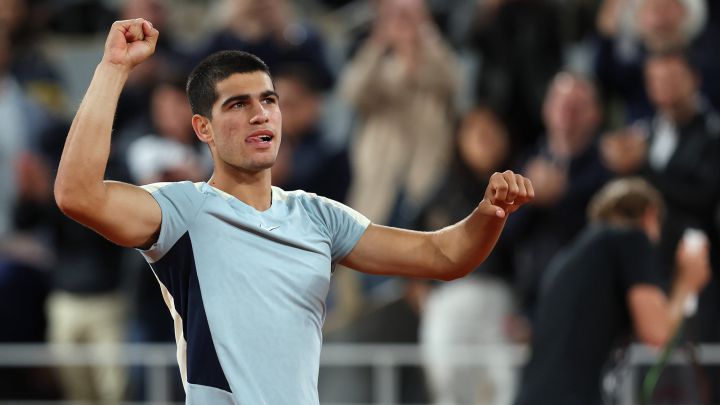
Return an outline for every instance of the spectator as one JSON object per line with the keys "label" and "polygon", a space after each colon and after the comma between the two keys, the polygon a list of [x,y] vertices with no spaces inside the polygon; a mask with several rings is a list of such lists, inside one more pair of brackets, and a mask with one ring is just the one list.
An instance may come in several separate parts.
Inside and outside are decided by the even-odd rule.
{"label": "spectator", "polygon": [[540,279],[552,256],[576,235],[584,227],[586,205],[591,197],[610,177],[609,172],[603,167],[595,139],[601,119],[601,112],[593,84],[583,77],[561,71],[552,82],[543,105],[543,115],[547,133],[525,160],[523,171],[537,188],[535,202],[514,218],[508,221],[506,237],[502,239],[502,243],[512,247],[512,259],[517,287],[521,295],[523,309],[532,314]]}
{"label": "spectator", "polygon": [[198,62],[206,56],[216,51],[232,49],[250,52],[264,60],[273,71],[287,64],[303,64],[310,67],[316,76],[315,80],[326,90],[332,86],[334,81],[333,74],[327,62],[325,52],[325,42],[319,32],[309,25],[300,21],[293,15],[291,3],[286,0],[268,0],[264,1],[246,0],[226,0],[224,4],[226,21],[220,22],[224,26],[212,35],[195,53],[193,61]]}
{"label": "spectator", "polygon": [[[164,78],[155,85],[150,96],[150,113],[152,132],[132,141],[127,149],[127,164],[131,178],[135,184],[145,184],[181,180],[201,181],[209,177],[212,165],[211,157],[208,149],[197,139],[191,125],[192,112],[185,93],[185,81],[183,77],[170,75]],[[167,307],[158,291],[157,280],[152,273],[148,272],[144,261],[130,259],[127,266],[128,274],[128,285],[132,285],[130,313],[130,340],[142,342],[175,342],[173,320],[167,313]],[[145,370],[132,369],[130,373],[129,396],[134,400],[146,399],[143,395],[149,390],[143,378]],[[182,387],[174,386],[174,392],[182,392]]]}
{"label": "spectator", "polygon": [[[44,309],[49,286],[47,272],[33,265],[23,258],[17,259],[17,246],[6,246],[0,241],[0,322],[8,326],[0,329],[0,344],[35,343],[43,343],[45,339],[46,318]],[[5,399],[54,399],[59,397],[56,381],[49,367],[36,367],[31,369],[19,367],[9,367],[5,366],[0,369],[0,391]]]}
{"label": "spectator", "polygon": [[[514,309],[514,301],[507,280],[500,278],[503,268],[496,254],[492,254],[470,277],[435,286],[421,304],[420,345],[430,388],[436,404],[509,404],[514,394],[516,377],[511,359],[501,350],[495,354],[492,367],[454,366],[452,351],[459,347],[477,345],[498,345],[511,342],[505,327]],[[477,107],[466,115],[460,126],[456,144],[456,158],[440,189],[422,211],[416,228],[421,230],[440,229],[461,219],[475,208],[492,173],[505,166],[510,150],[509,138],[503,125],[491,111]]]}
{"label": "spectator", "polygon": [[496,0],[479,2],[472,39],[481,59],[477,93],[478,103],[485,104],[497,112],[501,120],[507,124],[512,143],[512,155],[519,156],[534,144],[542,128],[541,106],[549,83],[562,65],[562,44],[560,12],[553,2],[545,0]]}
{"label": "spectator", "polygon": [[598,48],[595,66],[596,74],[600,85],[607,97],[624,105],[624,111],[620,123],[627,123],[651,116],[654,111],[643,86],[643,64],[648,53],[665,52],[672,49],[688,48],[690,53],[701,61],[700,72],[709,79],[704,84],[706,92],[713,103],[720,101],[720,88],[713,77],[720,63],[720,59],[711,57],[714,42],[706,36],[714,33],[703,31],[707,17],[707,12],[704,0],[605,0],[598,16]]}
{"label": "spectator", "polygon": [[[718,272],[718,229],[714,218],[720,198],[720,117],[710,106],[703,102],[699,92],[700,76],[684,54],[675,51],[652,56],[645,64],[645,79],[649,97],[658,111],[654,117],[639,122],[631,127],[609,135],[603,139],[603,156],[609,167],[618,174],[640,174],[658,188],[666,201],[668,212],[663,227],[661,247],[665,269],[670,269],[674,262],[672,252],[687,227],[703,229],[710,239],[713,269]],[[715,278],[704,292],[699,305],[699,339],[706,341],[720,341],[720,331],[718,325],[720,306],[720,285]]]}
{"label": "spectator", "polygon": [[[429,18],[423,0],[381,0],[378,5],[378,12],[371,35],[345,69],[341,77],[340,92],[358,113],[359,122],[351,152],[353,179],[348,200],[350,205],[366,214],[373,222],[383,224],[400,224],[411,219],[436,186],[448,162],[452,143],[450,121],[453,115],[452,98],[457,87],[454,56],[444,43]],[[393,218],[395,206],[401,206],[400,213]]]}
{"label": "spectator", "polygon": [[283,144],[276,163],[273,168],[273,184],[288,190],[300,189],[322,195],[337,201],[345,201],[351,174],[347,148],[343,146],[339,148],[331,144],[323,131],[320,118],[323,99],[322,85],[312,71],[310,66],[297,64],[282,66],[274,72],[275,87],[280,97],[280,103],[283,114]]}
{"label": "spectator", "polygon": [[191,123],[192,113],[185,92],[185,81],[179,77],[166,77],[154,87],[150,99],[153,133],[136,139],[128,146],[127,163],[130,174],[136,184],[146,184],[164,181],[179,181],[183,180],[200,181],[208,177],[211,170],[211,158],[208,151],[195,136]]}
{"label": "spectator", "polygon": [[119,101],[115,124],[116,130],[123,132],[123,137],[128,137],[132,139],[118,140],[117,146],[124,150],[125,144],[133,140],[139,134],[143,135],[152,130],[150,113],[151,109],[151,95],[156,84],[166,77],[185,76],[189,71],[190,66],[188,51],[176,37],[169,25],[170,9],[167,0],[125,0],[118,12],[118,19],[123,20],[137,18],[144,18],[152,22],[157,29],[162,30],[163,35],[159,37],[156,52],[153,57],[133,71],[130,76]]}
{"label": "spectator", "polygon": [[11,69],[13,58],[13,51],[11,45],[11,38],[8,32],[0,29],[0,124],[0,182],[3,186],[0,192],[0,237],[8,235],[13,229],[13,208],[19,195],[15,170],[18,156],[37,144],[41,132],[48,126],[50,121],[46,112],[29,98]]}
{"label": "spectator", "polygon": [[[67,124],[50,127],[40,135],[37,149],[23,157],[19,166],[24,192],[15,214],[29,232],[46,235],[55,258],[50,270],[50,292],[47,299],[47,339],[50,344],[82,344],[86,343],[117,344],[123,341],[126,335],[127,298],[121,289],[124,265],[122,249],[63,215],[57,207],[52,196],[52,176],[58,163],[60,151],[68,129]],[[59,368],[59,376],[64,398],[73,401],[101,401],[108,404],[116,404],[123,399],[126,387],[126,374],[123,367],[115,363],[91,367],[65,366]],[[115,153],[109,162],[107,176],[112,179],[126,179],[126,168]],[[104,350],[104,356],[118,356],[116,352]]]}
{"label": "spectator", "polygon": [[642,342],[658,347],[669,341],[682,320],[686,300],[704,287],[710,276],[708,246],[705,242],[696,249],[684,242],[674,253],[677,261],[676,276],[669,294],[663,292],[664,279],[657,268],[655,243],[659,240],[662,202],[659,192],[640,178],[613,180],[594,197],[589,206],[589,215],[593,222],[561,253],[554,258],[543,280],[543,286],[531,344],[531,358],[524,371],[523,381],[515,404],[594,405],[603,404],[600,388],[601,370],[614,346],[633,332]]}
{"label": "spectator", "polygon": [[10,71],[31,100],[44,109],[56,113],[62,111],[65,102],[64,85],[56,69],[39,46],[39,40],[45,31],[48,20],[47,3],[43,1],[15,0],[0,0],[0,29],[9,37],[10,59],[8,63]]}

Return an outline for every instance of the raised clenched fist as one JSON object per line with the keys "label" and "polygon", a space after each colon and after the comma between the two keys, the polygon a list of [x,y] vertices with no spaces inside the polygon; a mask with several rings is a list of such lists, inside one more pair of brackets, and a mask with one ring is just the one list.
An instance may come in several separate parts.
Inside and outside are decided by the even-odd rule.
{"label": "raised clenched fist", "polygon": [[159,31],[155,29],[149,21],[139,18],[130,20],[116,21],[111,28],[106,41],[103,58],[103,62],[111,65],[129,70],[142,62],[151,56],[154,52],[158,37]]}
{"label": "raised clenched fist", "polygon": [[532,183],[528,178],[507,170],[501,173],[497,172],[490,177],[488,185],[485,192],[484,198],[479,205],[479,209],[487,215],[505,218],[507,214],[514,212],[522,206],[534,198],[535,194]]}

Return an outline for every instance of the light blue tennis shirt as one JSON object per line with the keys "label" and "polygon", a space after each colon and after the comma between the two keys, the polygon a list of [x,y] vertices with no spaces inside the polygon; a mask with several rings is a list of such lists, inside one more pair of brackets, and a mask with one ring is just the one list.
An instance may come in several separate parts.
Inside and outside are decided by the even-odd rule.
{"label": "light blue tennis shirt", "polygon": [[162,222],[158,240],[150,249],[142,252],[160,283],[163,296],[174,318],[178,361],[186,393],[186,404],[285,405],[319,404],[317,384],[326,298],[333,266],[351,251],[369,224],[368,219],[340,203],[302,191],[288,192],[273,186],[271,208],[261,212],[228,194],[205,183],[177,182],[144,186],[158,202],[162,211]]}

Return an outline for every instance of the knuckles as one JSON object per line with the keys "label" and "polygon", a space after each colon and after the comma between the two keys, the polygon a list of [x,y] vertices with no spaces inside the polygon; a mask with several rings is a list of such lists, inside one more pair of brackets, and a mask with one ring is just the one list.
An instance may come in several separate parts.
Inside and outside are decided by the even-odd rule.
{"label": "knuckles", "polygon": [[507,202],[511,202],[523,204],[533,198],[532,184],[529,179],[519,174],[515,173],[511,170],[506,170],[502,172],[496,172],[492,174],[489,180],[489,189],[495,190],[506,198],[501,199]]}

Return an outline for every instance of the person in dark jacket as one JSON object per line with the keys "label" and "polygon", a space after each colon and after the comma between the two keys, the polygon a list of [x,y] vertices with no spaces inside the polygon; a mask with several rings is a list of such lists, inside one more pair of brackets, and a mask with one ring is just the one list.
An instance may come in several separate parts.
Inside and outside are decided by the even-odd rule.
{"label": "person in dark jacket", "polygon": [[664,345],[673,335],[683,316],[686,301],[704,287],[710,276],[708,244],[703,240],[696,245],[687,241],[680,244],[675,254],[677,261],[676,277],[668,295],[663,290],[663,277],[658,268],[655,244],[660,238],[660,217],[663,205],[659,192],[641,178],[626,178],[610,182],[594,197],[589,206],[589,215],[592,221],[567,249],[555,256],[544,278],[531,345],[531,358],[524,371],[523,380],[515,404],[592,405],[602,403],[600,384],[602,369],[614,346],[633,333],[643,342],[655,346]]}

